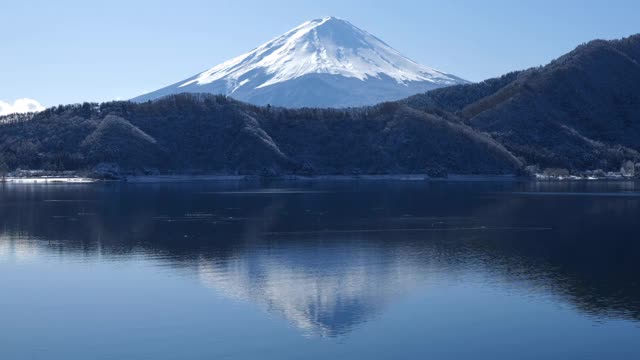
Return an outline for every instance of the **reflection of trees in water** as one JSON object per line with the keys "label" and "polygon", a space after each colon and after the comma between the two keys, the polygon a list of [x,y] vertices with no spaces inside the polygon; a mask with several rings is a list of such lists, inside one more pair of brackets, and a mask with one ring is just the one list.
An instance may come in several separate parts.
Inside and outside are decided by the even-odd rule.
{"label": "reflection of trees in water", "polygon": [[205,284],[234,297],[250,301],[282,315],[303,330],[328,336],[340,335],[380,312],[400,294],[427,281],[442,277],[451,279],[466,273],[480,274],[489,281],[524,287],[529,291],[558,295],[592,316],[640,319],[640,291],[638,283],[640,248],[632,235],[638,233],[639,198],[574,196],[569,198],[560,196],[507,195],[502,190],[559,191],[552,185],[483,185],[460,185],[454,189],[436,184],[425,188],[409,185],[397,188],[373,187],[356,192],[262,195],[214,194],[210,185],[127,187],[116,190],[106,187],[21,188],[0,192],[0,226],[3,233],[0,252],[16,252],[23,237],[43,239],[32,251],[114,256],[136,253],[195,270]]}

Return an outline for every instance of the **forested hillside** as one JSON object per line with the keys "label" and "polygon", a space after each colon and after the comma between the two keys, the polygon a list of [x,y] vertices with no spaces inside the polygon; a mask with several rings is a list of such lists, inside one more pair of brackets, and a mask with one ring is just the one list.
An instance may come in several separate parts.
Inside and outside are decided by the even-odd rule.
{"label": "forested hillside", "polygon": [[450,87],[415,96],[405,100],[408,105],[417,109],[442,109],[455,113],[461,121],[479,131],[488,133],[513,153],[530,163],[545,167],[561,167],[573,170],[602,168],[615,170],[625,158],[638,162],[640,147],[640,34],[625,39],[612,41],[598,40],[582,45],[546,66],[510,74],[476,84]]}
{"label": "forested hillside", "polygon": [[425,173],[440,175],[448,172],[464,174],[499,174],[516,172],[522,164],[493,139],[440,115],[416,110],[400,103],[388,103],[373,107],[341,110],[327,109],[290,109],[252,106],[221,96],[182,94],[147,103],[118,102],[61,106],[36,114],[30,119],[24,119],[0,126],[0,156],[8,169],[91,170],[99,164],[116,164],[123,170],[129,172],[246,174],[280,175],[285,174],[398,174]]}

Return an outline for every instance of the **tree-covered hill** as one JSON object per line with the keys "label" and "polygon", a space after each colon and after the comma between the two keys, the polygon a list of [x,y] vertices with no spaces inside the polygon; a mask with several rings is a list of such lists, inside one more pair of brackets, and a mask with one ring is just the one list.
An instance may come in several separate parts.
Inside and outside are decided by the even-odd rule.
{"label": "tree-covered hill", "polygon": [[388,103],[373,107],[350,109],[291,109],[251,106],[222,96],[181,94],[146,103],[118,102],[61,106],[36,114],[29,118],[0,126],[0,156],[9,169],[90,170],[102,163],[116,164],[122,169],[129,172],[152,171],[171,173],[265,174],[399,174],[422,173],[499,174],[516,172],[523,164],[491,138],[439,114],[416,110],[400,103]]}
{"label": "tree-covered hill", "polygon": [[640,70],[640,34],[620,40],[608,41],[598,40],[582,45],[544,67],[508,74],[502,77],[475,84],[445,88],[409,98],[405,102],[410,106],[420,110],[441,109],[455,113],[461,121],[477,130],[488,133],[515,155],[525,159],[527,163],[547,167],[561,167],[574,170],[601,168],[606,169],[616,169],[626,159],[636,161],[640,159]]}

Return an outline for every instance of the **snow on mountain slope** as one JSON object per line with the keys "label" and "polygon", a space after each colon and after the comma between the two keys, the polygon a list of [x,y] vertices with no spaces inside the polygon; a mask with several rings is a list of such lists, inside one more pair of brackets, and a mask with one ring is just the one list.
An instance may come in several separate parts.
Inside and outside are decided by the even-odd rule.
{"label": "snow on mountain slope", "polygon": [[337,107],[373,104],[381,101],[394,100],[432,89],[467,82],[459,78],[419,64],[405,57],[379,39],[343,20],[332,17],[309,21],[245,54],[216,66],[193,77],[170,86],[134,99],[136,101],[144,101],[181,92],[205,92],[229,95],[237,99],[261,105],[268,104],[292,107],[311,106],[333,106]]}

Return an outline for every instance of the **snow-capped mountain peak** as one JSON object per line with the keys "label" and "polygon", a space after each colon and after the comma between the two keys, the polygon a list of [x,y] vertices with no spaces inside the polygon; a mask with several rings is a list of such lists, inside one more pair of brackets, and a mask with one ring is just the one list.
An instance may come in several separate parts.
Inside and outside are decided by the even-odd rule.
{"label": "snow-capped mountain peak", "polygon": [[[335,17],[324,18],[308,21],[247,53],[225,62],[177,84],[150,94],[145,95],[135,100],[142,100],[180,92],[209,92],[229,95],[239,99],[260,104],[269,103],[286,106],[342,106],[359,105],[398,98],[433,88],[463,83],[459,78],[419,64],[405,57],[381,40],[346,21]],[[376,84],[370,89],[373,95],[361,100],[360,89],[351,94],[354,98],[335,103],[331,101],[316,101],[323,94],[312,86],[335,87],[347,97],[350,93],[349,88],[358,87],[370,81]],[[299,88],[299,79],[316,79],[296,92],[313,93],[315,100],[307,99],[289,101],[278,93],[284,91],[289,99],[295,96],[290,89],[279,90],[287,83],[295,81]],[[385,94],[378,93],[382,87],[386,93],[394,86],[401,90]]]}

